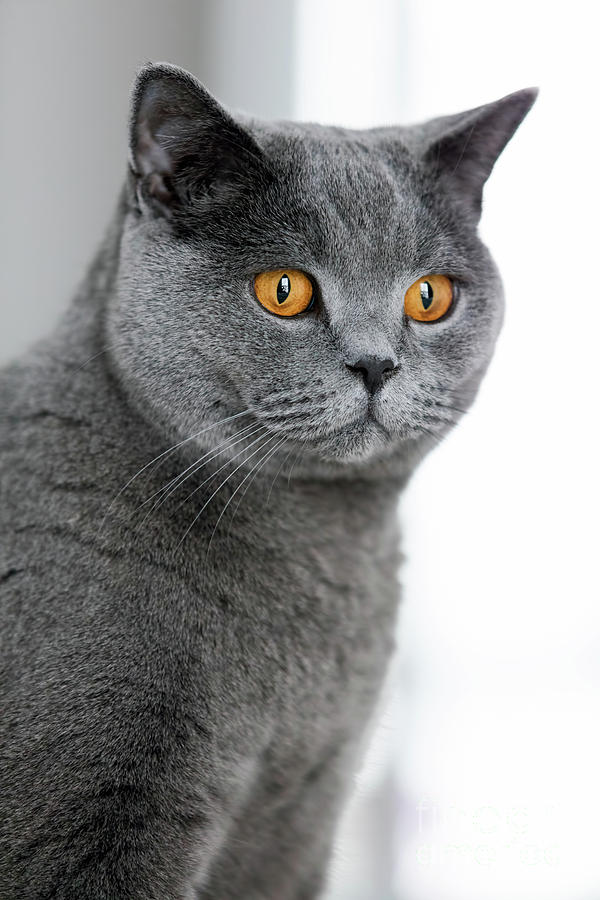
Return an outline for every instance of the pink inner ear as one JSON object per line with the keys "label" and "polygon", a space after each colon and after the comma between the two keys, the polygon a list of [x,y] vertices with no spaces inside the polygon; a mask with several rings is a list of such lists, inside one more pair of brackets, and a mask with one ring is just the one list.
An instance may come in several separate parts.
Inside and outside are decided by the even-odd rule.
{"label": "pink inner ear", "polygon": [[168,205],[172,199],[172,192],[165,182],[165,175],[154,172],[149,175],[148,184],[149,193],[162,203]]}
{"label": "pink inner ear", "polygon": [[141,119],[137,126],[137,143],[135,151],[135,162],[138,173],[145,176],[154,173],[159,173],[165,175],[173,175],[172,159],[166,150],[156,140],[149,126],[147,119]]}

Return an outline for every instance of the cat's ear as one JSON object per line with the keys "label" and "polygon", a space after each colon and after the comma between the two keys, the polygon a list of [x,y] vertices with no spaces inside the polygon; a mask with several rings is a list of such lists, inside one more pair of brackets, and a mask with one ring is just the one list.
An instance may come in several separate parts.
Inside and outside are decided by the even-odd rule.
{"label": "cat's ear", "polygon": [[432,120],[419,127],[419,149],[421,157],[434,177],[445,183],[452,193],[478,217],[481,212],[483,187],[497,159],[534,103],[538,92],[536,88],[528,88],[511,94],[495,102],[454,115]]}
{"label": "cat's ear", "polygon": [[197,198],[225,194],[249,179],[263,163],[262,152],[254,140],[191,74],[177,67],[166,64],[149,64],[140,71],[134,85],[130,123],[130,163],[138,198],[143,198],[143,204],[164,215],[169,215]]}

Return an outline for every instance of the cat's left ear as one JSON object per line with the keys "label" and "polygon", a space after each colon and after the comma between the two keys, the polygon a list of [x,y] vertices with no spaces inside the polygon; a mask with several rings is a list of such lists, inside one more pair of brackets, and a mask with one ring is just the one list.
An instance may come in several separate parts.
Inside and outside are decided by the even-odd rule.
{"label": "cat's left ear", "polygon": [[138,198],[156,213],[169,217],[184,209],[193,199],[222,197],[250,181],[264,165],[263,154],[251,135],[225,110],[194,76],[178,67],[163,63],[146,65],[139,73],[133,91],[130,125],[130,165]]}
{"label": "cat's left ear", "polygon": [[417,128],[419,149],[419,154],[433,176],[445,184],[454,195],[478,217],[481,212],[483,187],[497,159],[534,103],[538,92],[536,88],[528,88],[511,94],[495,102],[454,115],[432,120]]}

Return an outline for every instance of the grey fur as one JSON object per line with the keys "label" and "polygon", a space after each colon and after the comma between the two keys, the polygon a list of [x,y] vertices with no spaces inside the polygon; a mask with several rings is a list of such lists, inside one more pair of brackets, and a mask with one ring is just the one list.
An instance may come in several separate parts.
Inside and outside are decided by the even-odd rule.
{"label": "grey fur", "polygon": [[[489,361],[502,319],[502,292],[496,269],[476,234],[481,188],[498,154],[534,101],[534,91],[523,91],[476,111],[418,126],[362,131],[231,118],[191,76],[166,65],[143,69],[134,90],[130,170],[112,227],[71,309],[55,334],[0,374],[2,687],[0,899],[171,900],[178,898],[313,898],[322,890],[335,826],[392,647],[397,603],[397,496],[419,461],[469,407]],[[294,319],[275,318],[259,306],[251,291],[254,273],[283,265],[307,270],[319,285],[316,310]],[[409,321],[403,314],[404,291],[427,271],[452,274],[460,291],[450,315],[432,325]],[[346,362],[363,354],[387,355],[399,366],[372,398]],[[188,477],[141,507],[158,489],[184,471]],[[186,468],[209,452],[200,470]]]}

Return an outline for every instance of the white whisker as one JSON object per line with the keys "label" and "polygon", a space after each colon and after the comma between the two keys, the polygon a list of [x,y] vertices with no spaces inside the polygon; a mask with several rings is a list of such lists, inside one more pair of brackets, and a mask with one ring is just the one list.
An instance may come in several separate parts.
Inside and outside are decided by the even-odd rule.
{"label": "white whisker", "polygon": [[197,438],[201,435],[217,427],[242,416],[251,414],[249,410],[244,411],[234,414],[224,419],[205,427],[187,438],[180,441],[158,455],[135,473],[117,493],[109,505],[101,522],[100,529],[102,530],[107,517],[115,503],[127,488],[145,471],[152,465],[185,444]]}
{"label": "white whisker", "polygon": [[260,427],[263,432],[254,440],[240,450],[218,468],[205,479],[193,490],[187,496],[178,508],[180,508],[209,481],[234,461],[241,456],[265,436],[264,431],[268,431],[265,425]]}
{"label": "white whisker", "polygon": [[287,478],[288,487],[289,489],[291,482],[291,478],[293,470],[296,465],[305,451],[305,446],[306,442],[304,442],[294,460],[288,474],[288,480]]}
{"label": "white whisker", "polygon": [[266,500],[265,505],[269,504],[271,494],[274,488],[277,479],[282,469],[290,457],[294,449],[294,445],[293,444],[288,452],[284,457],[276,472],[275,476],[272,481],[268,492]]}
{"label": "white whisker", "polygon": [[[162,492],[162,496],[158,498],[146,513],[136,527],[137,532],[141,529],[153,512],[159,509],[181,486],[188,478],[192,477],[206,465],[227,450],[259,431],[264,430],[264,426],[253,426],[250,431],[231,443],[231,438],[221,446],[221,449],[210,451],[185,470],[194,469],[187,474],[182,473],[154,494],[152,496]],[[227,461],[199,485],[197,490],[230,462]],[[181,505],[196,491],[191,493]],[[139,509],[149,501],[145,501],[138,509]],[[236,454],[233,458],[234,459],[240,454]],[[241,452],[248,448],[246,446]]]}
{"label": "white whisker", "polygon": [[[145,506],[155,497],[160,494],[165,494],[161,501],[156,501],[152,508],[152,511],[169,497],[179,486],[207,463],[226,450],[257,431],[261,426],[256,427],[256,423],[251,423],[228,437],[225,441],[208,451],[190,465],[184,470],[152,494],[134,511],[137,511]],[[173,488],[173,491],[168,489]]]}
{"label": "white whisker", "polygon": [[267,444],[276,439],[277,435],[272,435],[266,442],[259,447],[248,457],[248,460],[244,460],[230,473],[222,481],[201,508],[190,525],[186,530],[179,543],[177,549],[179,548],[193,527],[209,504],[214,498],[230,478],[250,459],[263,449]]}
{"label": "white whisker", "polygon": [[235,495],[245,482],[249,480],[237,503],[233,511],[228,532],[228,536],[231,532],[231,528],[237,512],[252,482],[262,467],[274,453],[284,445],[289,440],[285,437],[268,451],[262,459],[258,461],[240,483],[229,499],[217,521],[213,534],[215,533],[217,526],[227,507]]}

